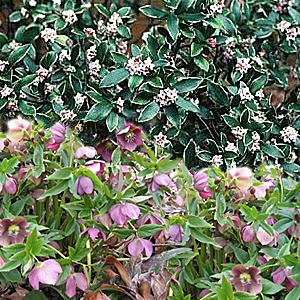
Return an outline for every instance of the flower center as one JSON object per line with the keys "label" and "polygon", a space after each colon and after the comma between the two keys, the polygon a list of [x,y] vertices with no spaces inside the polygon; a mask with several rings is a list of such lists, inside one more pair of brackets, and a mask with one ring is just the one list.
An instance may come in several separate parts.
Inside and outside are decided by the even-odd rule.
{"label": "flower center", "polygon": [[128,143],[132,142],[136,139],[136,135],[132,132],[128,132],[127,134],[126,132],[124,139],[125,137],[125,139]]}
{"label": "flower center", "polygon": [[8,234],[11,236],[17,236],[19,232],[20,229],[18,225],[12,224],[14,225],[11,225],[8,229]]}
{"label": "flower center", "polygon": [[240,275],[239,277],[242,283],[243,284],[247,284],[251,283],[251,275],[245,272],[241,274]]}

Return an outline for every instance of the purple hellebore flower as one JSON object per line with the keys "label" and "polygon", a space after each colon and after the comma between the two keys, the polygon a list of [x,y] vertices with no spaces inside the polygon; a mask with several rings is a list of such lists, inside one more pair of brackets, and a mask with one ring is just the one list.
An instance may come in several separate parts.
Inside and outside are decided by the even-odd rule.
{"label": "purple hellebore flower", "polygon": [[109,214],[107,213],[103,213],[105,214],[100,215],[95,218],[95,220],[97,220],[103,224],[101,225],[104,225],[109,231],[112,224],[112,220]]}
{"label": "purple hellebore flower", "polygon": [[274,230],[274,236],[269,235],[265,230],[260,227],[256,234],[256,237],[259,242],[263,245],[266,245],[272,247],[273,245],[277,246],[277,242],[278,242],[280,236],[279,236],[278,232]]}
{"label": "purple hellebore flower", "polygon": [[118,146],[118,144],[114,142],[114,141],[110,139],[106,139],[97,145],[96,150],[98,154],[102,155],[103,159],[108,162],[110,162],[112,154],[114,151]]}
{"label": "purple hellebore flower", "polygon": [[248,292],[249,293],[253,295],[256,295],[262,291],[262,284],[260,280],[262,276],[258,275],[261,271],[256,267],[250,267],[246,268],[244,264],[239,264],[234,267],[230,273],[234,277],[228,280],[230,283],[234,283],[236,291]]}
{"label": "purple hellebore flower", "polygon": [[150,190],[153,192],[157,191],[159,187],[167,187],[171,188],[176,186],[174,182],[172,181],[168,175],[164,174],[159,174],[154,177],[153,180]]}
{"label": "purple hellebore flower", "polygon": [[[226,213],[225,216],[229,217],[234,224],[236,228],[241,229],[241,222],[239,216],[235,214],[233,215],[228,215],[231,213]],[[217,229],[220,233],[224,234],[226,230],[232,227],[231,225],[232,224],[227,221],[226,225],[220,226],[218,222],[217,225]]]}
{"label": "purple hellebore flower", "polygon": [[137,220],[135,223],[135,225],[139,228],[144,225],[147,224],[155,224],[159,225],[163,224],[162,220],[158,217],[153,214],[152,214],[148,212],[149,213],[147,213],[143,215],[139,218]]}
{"label": "purple hellebore flower", "polygon": [[199,171],[194,175],[194,185],[195,189],[199,192],[200,196],[205,199],[209,198],[211,195],[211,193],[210,192],[205,190],[205,189],[207,185],[209,176],[204,172],[208,169],[204,169]]}
{"label": "purple hellebore flower", "polygon": [[135,205],[128,202],[125,203],[113,205],[109,210],[109,212],[111,219],[115,222],[120,225],[124,225],[129,218],[134,220],[138,219],[140,213],[140,209]]}
{"label": "purple hellebore flower", "polygon": [[5,192],[8,194],[12,195],[16,194],[18,190],[18,186],[17,182],[14,178],[8,177],[7,177],[3,187],[4,187]]}
{"label": "purple hellebore flower", "polygon": [[93,193],[93,184],[92,180],[88,177],[84,176],[78,177],[75,183],[75,190],[78,195],[84,195],[82,194],[92,195]]}
{"label": "purple hellebore flower", "polygon": [[172,224],[174,225],[170,225],[169,229],[169,233],[167,233],[164,231],[163,231],[166,238],[167,238],[171,237],[174,241],[175,240],[179,242],[182,242],[184,233],[182,226],[178,224]]}
{"label": "purple hellebore flower", "polygon": [[23,243],[24,239],[25,239],[25,235],[30,235],[30,231],[26,231],[26,226],[27,228],[29,224],[27,223],[26,219],[20,216],[16,216],[13,220],[6,218],[2,219],[0,223],[0,244],[4,247],[11,245],[9,244]]}
{"label": "purple hellebore flower", "polygon": [[140,238],[135,238],[128,246],[128,251],[133,257],[137,257],[138,256],[145,250],[145,253],[147,257],[151,257],[153,251],[153,247],[151,242],[148,240]]}
{"label": "purple hellebore flower", "polygon": [[55,285],[57,281],[59,274],[63,272],[62,268],[61,268],[60,264],[53,259],[48,260],[41,263],[37,263],[34,268],[30,273],[28,276],[30,284],[35,290],[39,290],[39,282],[43,283],[44,284]]}
{"label": "purple hellebore flower", "polygon": [[72,271],[69,277],[67,278],[66,283],[66,290],[65,294],[70,298],[71,298],[76,295],[76,285],[83,291],[85,291],[88,287],[88,280],[84,274],[82,273],[76,273]]}
{"label": "purple hellebore flower", "polygon": [[285,283],[286,290],[289,291],[298,285],[291,277],[290,279],[291,273],[292,272],[290,272],[293,267],[286,267],[280,266],[276,271],[271,274],[271,275],[273,278],[274,283],[277,284],[281,285],[285,280],[287,280]]}
{"label": "purple hellebore flower", "polygon": [[[300,226],[297,225],[297,227],[294,234],[294,238],[299,240],[300,238]],[[295,224],[291,225],[287,230],[287,233],[290,235],[292,235],[294,231],[295,227]],[[299,210],[298,208],[297,213],[295,216],[295,219],[298,223],[300,220],[300,208]],[[292,209],[290,210],[288,211],[294,213],[296,211]]]}
{"label": "purple hellebore flower", "polygon": [[266,190],[269,189],[274,186],[274,184],[270,182],[262,182],[262,184],[257,186],[255,186],[255,190],[254,195],[255,195],[257,199],[261,199],[265,198],[266,194]]}
{"label": "purple hellebore flower", "polygon": [[252,172],[249,168],[245,167],[241,168],[232,168],[232,169],[228,171],[228,173],[227,178],[229,185],[237,188],[241,191],[245,191],[249,189],[251,187],[252,183],[250,176],[252,176]]}
{"label": "purple hellebore flower", "polygon": [[55,151],[59,149],[60,145],[60,143],[55,142],[53,138],[50,138],[50,139],[46,141],[46,148],[52,151]]}
{"label": "purple hellebore flower", "polygon": [[52,134],[52,136],[55,142],[56,143],[60,144],[61,143],[65,140],[65,134],[66,130],[64,126],[65,125],[63,125],[59,123],[55,123],[50,129]]}
{"label": "purple hellebore flower", "polygon": [[117,139],[124,148],[130,151],[134,151],[136,147],[143,144],[142,138],[141,135],[141,128],[139,127],[135,127],[134,125],[130,124],[126,124],[123,130],[118,131],[116,135]]}
{"label": "purple hellebore flower", "polygon": [[97,236],[98,238],[99,232],[101,236],[104,241],[106,241],[106,237],[104,233],[100,230],[95,228],[88,228],[86,229],[82,232],[80,233],[79,237],[80,237],[86,232],[88,232],[89,235],[94,242],[95,240]]}
{"label": "purple hellebore flower", "polygon": [[252,225],[248,225],[244,227],[242,231],[241,236],[242,240],[246,243],[253,241],[255,237],[255,232]]}
{"label": "purple hellebore flower", "polygon": [[92,147],[88,146],[84,146],[79,148],[78,148],[75,153],[74,158],[77,159],[83,158],[85,159],[89,158],[93,158],[97,155],[97,151]]}
{"label": "purple hellebore flower", "polygon": [[99,177],[99,176],[103,174],[104,170],[104,165],[105,165],[104,161],[98,160],[91,160],[87,162],[86,161],[85,168],[86,168],[92,171],[95,175]]}

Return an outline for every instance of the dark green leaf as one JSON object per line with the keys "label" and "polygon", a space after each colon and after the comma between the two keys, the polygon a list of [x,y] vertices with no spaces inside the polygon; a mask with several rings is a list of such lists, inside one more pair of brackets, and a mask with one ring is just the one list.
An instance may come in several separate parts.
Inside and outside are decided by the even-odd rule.
{"label": "dark green leaf", "polygon": [[117,84],[128,78],[130,74],[128,70],[124,68],[119,68],[121,69],[117,69],[110,72],[104,77],[100,83],[100,88],[112,86]]}

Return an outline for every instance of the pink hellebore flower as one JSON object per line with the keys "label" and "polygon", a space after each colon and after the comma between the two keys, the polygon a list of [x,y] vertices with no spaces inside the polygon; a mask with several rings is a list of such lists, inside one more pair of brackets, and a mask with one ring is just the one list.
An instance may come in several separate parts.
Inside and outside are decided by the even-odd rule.
{"label": "pink hellebore flower", "polygon": [[85,194],[89,195],[93,195],[93,184],[92,180],[88,177],[84,176],[78,177],[75,183],[75,190],[78,195],[82,195]]}
{"label": "pink hellebore flower", "polygon": [[174,224],[169,227],[169,233],[164,232],[165,237],[167,238],[171,237],[174,241],[175,240],[179,242],[182,242],[184,233],[182,226],[178,224]]}
{"label": "pink hellebore flower", "polygon": [[147,213],[143,215],[135,222],[135,224],[138,228],[146,224],[155,224],[159,225],[163,224],[161,219],[153,214],[149,213]]}
{"label": "pink hellebore flower", "polygon": [[112,220],[109,214],[107,213],[103,213],[105,214],[100,215],[95,218],[97,220],[109,230],[110,230],[110,228],[112,224]]}
{"label": "pink hellebore flower", "polygon": [[153,251],[153,247],[151,242],[148,240],[140,238],[135,238],[128,246],[128,252],[134,257],[135,257],[139,256],[145,249],[145,253],[147,257],[151,257]]}
{"label": "pink hellebore flower", "polygon": [[[294,234],[294,238],[297,240],[299,240],[300,238],[300,226],[296,225],[297,227]],[[292,235],[294,231],[295,227],[295,224],[291,225],[287,230],[287,233],[290,235]],[[298,223],[300,220],[300,209],[298,209],[297,214],[295,215],[295,219]],[[288,211],[290,212],[295,212],[293,209],[291,210]]]}
{"label": "pink hellebore flower", "polygon": [[104,233],[100,230],[95,228],[88,228],[86,229],[82,232],[80,233],[79,237],[80,237],[86,232],[88,232],[89,235],[94,242],[96,238],[96,236],[97,238],[100,233],[102,239],[105,241],[106,241],[106,237]]}
{"label": "pink hellebore flower", "polygon": [[274,236],[269,235],[265,230],[260,227],[256,234],[256,237],[259,242],[263,245],[268,245],[266,246],[272,247],[273,245],[277,246],[277,242],[278,242],[280,236],[279,236],[278,232],[274,230]]}
{"label": "pink hellebore flower", "polygon": [[55,142],[56,143],[60,144],[61,143],[65,140],[65,134],[66,130],[64,126],[65,125],[63,125],[59,123],[55,123],[50,129],[52,134],[52,136]]}
{"label": "pink hellebore flower", "polygon": [[141,135],[141,128],[139,127],[135,127],[134,125],[130,124],[126,124],[124,129],[120,131],[118,131],[116,136],[121,145],[126,149],[130,151],[134,151],[136,147],[143,144],[142,138]]}
{"label": "pink hellebore flower", "polygon": [[97,152],[93,147],[85,146],[83,147],[78,148],[76,152],[75,153],[74,158],[77,159],[83,158],[85,159],[90,158],[94,158],[97,154]]}
{"label": "pink hellebore flower", "polygon": [[155,176],[152,183],[150,190],[153,192],[157,191],[159,187],[167,187],[171,188],[176,186],[174,182],[172,181],[168,175],[164,174],[160,174],[156,176]]}
{"label": "pink hellebore flower", "polygon": [[46,148],[52,151],[55,151],[59,149],[60,145],[60,143],[55,142],[53,138],[50,138],[50,139],[46,141]]}
{"label": "pink hellebore flower", "polygon": [[286,290],[289,291],[298,285],[291,277],[290,279],[291,273],[292,272],[290,272],[293,267],[286,267],[280,266],[276,271],[271,274],[271,275],[273,278],[274,283],[277,284],[281,285],[285,280],[287,280],[285,283]]}
{"label": "pink hellebore flower", "polygon": [[248,292],[249,293],[253,295],[256,295],[262,291],[262,284],[260,280],[262,276],[258,275],[261,271],[256,267],[250,267],[246,268],[244,264],[239,264],[234,267],[230,273],[234,277],[230,279],[229,280],[230,283],[234,283],[236,291]]}
{"label": "pink hellebore flower", "polygon": [[[18,181],[21,181],[23,177],[27,174],[30,169],[29,167],[21,166],[21,167],[18,173]],[[32,181],[36,187],[37,186],[43,181],[43,175],[39,176],[41,177],[35,178],[31,173],[28,178],[28,180]],[[32,167],[34,167],[33,165]]]}
{"label": "pink hellebore flower", "polygon": [[43,283],[44,284],[55,285],[57,281],[59,274],[63,272],[62,268],[61,268],[60,264],[53,259],[48,260],[41,263],[37,263],[34,268],[30,273],[28,276],[30,284],[35,290],[39,290],[39,282]]}
{"label": "pink hellebore flower", "polygon": [[242,231],[241,236],[242,240],[246,243],[250,242],[254,240],[255,236],[256,235],[252,225],[248,225],[244,227]]}
{"label": "pink hellebore flower", "polygon": [[96,149],[98,154],[102,155],[103,159],[108,162],[112,161],[111,160],[111,157],[113,152],[118,146],[118,144],[114,142],[114,141],[110,139],[106,139],[97,145]]}
{"label": "pink hellebore flower", "polygon": [[32,125],[29,121],[25,120],[20,116],[19,115],[18,119],[15,119],[8,122],[8,126],[9,130],[7,136],[10,140],[11,141],[16,143],[28,138],[29,138],[32,131]]}
{"label": "pink hellebore flower", "polygon": [[132,219],[134,220],[138,219],[140,213],[140,209],[135,205],[128,202],[125,203],[113,205],[109,210],[109,212],[111,219],[115,222],[120,225],[124,225],[127,221],[128,219]]}
{"label": "pink hellebore flower", "polygon": [[[241,230],[242,227],[240,219],[238,215],[229,215],[229,213],[226,213],[225,216],[229,217],[233,223],[235,227]],[[226,225],[220,226],[218,222],[217,225],[217,229],[220,233],[224,234],[226,230],[232,227],[231,225],[232,224],[228,222],[228,219]]]}
{"label": "pink hellebore flower", "polygon": [[266,195],[266,190],[269,189],[275,185],[271,182],[263,182],[261,185],[255,186],[255,191],[254,195],[255,195],[257,199],[264,199]]}
{"label": "pink hellebore flower", "polygon": [[207,185],[209,176],[204,172],[208,169],[204,169],[199,171],[194,175],[194,185],[195,189],[199,192],[200,196],[205,199],[209,198],[211,195],[211,193],[210,192],[205,190],[205,189]]}
{"label": "pink hellebore flower", "polygon": [[6,218],[2,219],[0,223],[0,245],[4,247],[8,246],[12,244],[21,243],[23,243],[24,239],[25,239],[25,235],[29,235],[31,233],[28,231],[26,231],[26,226],[27,228],[29,224],[27,223],[26,219],[20,216],[16,216],[13,220]]}
{"label": "pink hellebore flower", "polygon": [[71,298],[76,295],[76,285],[83,291],[85,291],[88,287],[88,280],[84,274],[82,273],[76,273],[72,271],[69,277],[67,278],[66,283],[66,290],[65,294],[70,298]]}
{"label": "pink hellebore flower", "polygon": [[104,161],[96,160],[91,160],[87,162],[86,161],[85,168],[86,168],[92,171],[95,175],[99,177],[103,174],[104,170]]}
{"label": "pink hellebore flower", "polygon": [[231,187],[232,186],[237,188],[241,191],[245,191],[249,189],[251,187],[252,183],[250,176],[252,176],[252,172],[249,168],[245,167],[241,168],[232,168],[232,169],[228,171],[227,179]]}
{"label": "pink hellebore flower", "polygon": [[8,194],[12,195],[16,194],[18,190],[18,186],[17,182],[14,178],[8,177],[7,177],[3,187],[4,187],[5,192]]}

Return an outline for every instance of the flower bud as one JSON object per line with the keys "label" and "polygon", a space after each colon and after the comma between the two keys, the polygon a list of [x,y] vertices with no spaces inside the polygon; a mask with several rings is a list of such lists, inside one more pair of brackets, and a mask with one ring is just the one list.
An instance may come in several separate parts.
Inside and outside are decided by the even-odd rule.
{"label": "flower bud", "polygon": [[253,186],[250,190],[250,194],[253,194],[251,195],[255,194],[256,190]]}
{"label": "flower bud", "polygon": [[218,185],[221,181],[222,180],[218,177],[216,177],[214,181],[214,184]]}
{"label": "flower bud", "polygon": [[4,140],[4,146],[8,147],[9,146],[9,142],[6,138],[6,140]]}

